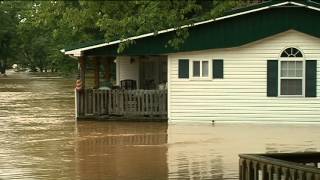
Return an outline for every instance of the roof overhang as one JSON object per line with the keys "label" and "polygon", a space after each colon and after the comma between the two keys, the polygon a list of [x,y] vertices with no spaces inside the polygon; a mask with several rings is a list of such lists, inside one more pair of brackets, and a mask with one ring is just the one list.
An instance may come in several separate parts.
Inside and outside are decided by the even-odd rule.
{"label": "roof overhang", "polygon": [[[294,1],[284,1],[276,3],[277,2],[275,2],[267,4],[268,3],[262,3],[262,6],[244,11],[239,12],[223,16],[217,18],[199,22],[192,24],[185,25],[180,27],[179,28],[185,28],[202,25],[231,18],[260,11],[261,11],[272,8],[284,6],[289,5],[293,5],[297,7],[302,7],[318,11],[320,11],[320,6],[316,7],[304,2]],[[177,30],[178,28],[172,28],[168,29],[162,30],[155,33],[150,33],[144,34],[137,36],[130,37],[126,39],[113,41],[89,46],[75,49],[69,50],[62,49],[61,52],[65,54],[70,56],[79,57],[83,55],[83,52],[94,49],[103,47],[108,46],[119,44],[123,42],[140,39],[170,32]]]}

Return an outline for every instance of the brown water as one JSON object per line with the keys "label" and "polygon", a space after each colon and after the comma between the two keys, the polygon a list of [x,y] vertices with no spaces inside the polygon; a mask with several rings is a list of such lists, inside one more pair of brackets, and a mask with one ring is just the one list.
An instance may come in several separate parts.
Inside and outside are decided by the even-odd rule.
{"label": "brown water", "polygon": [[218,124],[214,125],[201,123],[169,123],[169,125],[162,123],[140,123],[74,122],[73,90],[74,80],[70,79],[63,79],[52,75],[12,74],[6,78],[0,78],[0,179],[137,179],[237,179],[238,173],[238,153],[245,153],[316,151],[320,151],[320,125],[316,124]]}

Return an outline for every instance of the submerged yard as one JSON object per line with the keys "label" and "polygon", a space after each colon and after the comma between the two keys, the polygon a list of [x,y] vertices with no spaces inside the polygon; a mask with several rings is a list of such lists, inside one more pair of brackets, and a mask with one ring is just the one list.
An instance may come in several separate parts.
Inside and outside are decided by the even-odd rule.
{"label": "submerged yard", "polygon": [[9,73],[7,78],[0,78],[0,145],[0,179],[184,179],[189,178],[200,179],[238,179],[238,154],[243,153],[314,151],[320,151],[319,132],[320,124],[243,124],[239,123],[229,124],[220,123],[214,124],[191,122],[150,123],[98,122],[94,121],[74,122],[74,102],[73,95],[74,79],[65,79],[52,75],[43,75],[20,73]]}

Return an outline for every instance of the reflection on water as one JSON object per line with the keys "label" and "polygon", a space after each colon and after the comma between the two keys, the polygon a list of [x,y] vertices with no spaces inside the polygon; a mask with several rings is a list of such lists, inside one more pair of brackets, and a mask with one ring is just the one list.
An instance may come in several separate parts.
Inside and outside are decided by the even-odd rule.
{"label": "reflection on water", "polygon": [[156,177],[159,179],[167,179],[168,170],[167,167],[167,124],[161,123],[106,123],[102,122],[98,123],[79,122],[77,127],[78,131],[76,158],[79,160],[77,164],[77,174],[84,179],[112,179],[116,178],[121,179],[152,179]]}
{"label": "reflection on water", "polygon": [[320,125],[296,124],[216,124],[216,125],[196,123],[140,123],[92,122],[74,122],[73,79],[64,79],[48,74],[49,75],[23,74],[9,74],[9,78],[0,78],[0,179],[153,179],[238,179],[238,153],[245,153],[312,151],[320,151],[320,133],[318,133]]}

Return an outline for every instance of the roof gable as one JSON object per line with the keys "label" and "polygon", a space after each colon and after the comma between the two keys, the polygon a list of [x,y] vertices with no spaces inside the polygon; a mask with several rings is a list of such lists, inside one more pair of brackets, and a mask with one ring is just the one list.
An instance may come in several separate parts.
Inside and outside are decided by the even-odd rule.
{"label": "roof gable", "polygon": [[[188,27],[190,35],[180,49],[176,50],[170,47],[166,47],[167,42],[174,37],[175,29],[169,29],[161,31],[155,36],[153,32],[139,36],[128,38],[135,40],[135,44],[126,49],[122,54],[127,55],[146,55],[165,54],[177,52],[201,50],[208,49],[232,47],[239,46],[257,40],[291,29],[294,29],[320,38],[320,27],[319,23],[314,23],[320,19],[320,9],[319,4],[308,1],[303,3],[292,1],[271,1],[244,8],[234,10],[224,16],[211,20],[195,23],[193,26],[187,25],[181,28]],[[120,40],[107,43],[103,43],[69,51],[65,53],[77,56],[81,54],[88,55],[108,55],[112,56],[119,55],[117,51]]]}

